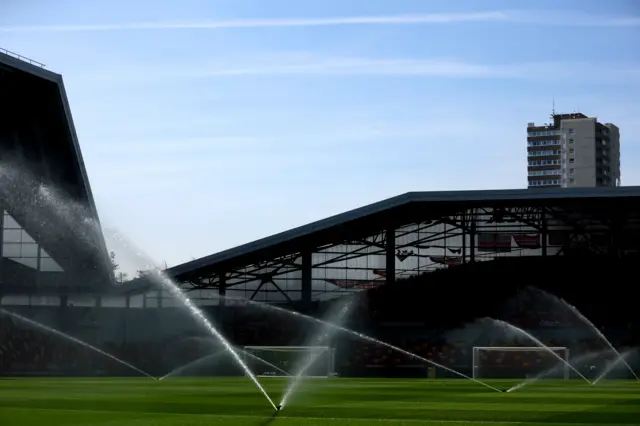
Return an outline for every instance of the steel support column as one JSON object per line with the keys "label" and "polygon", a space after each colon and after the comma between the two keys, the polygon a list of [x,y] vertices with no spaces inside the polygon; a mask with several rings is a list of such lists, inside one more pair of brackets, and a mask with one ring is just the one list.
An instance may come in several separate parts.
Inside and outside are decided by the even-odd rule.
{"label": "steel support column", "polygon": [[222,323],[224,320],[226,305],[226,291],[227,287],[226,280],[226,273],[221,271],[218,275],[219,282],[218,285],[218,294],[219,296],[217,312],[218,314],[218,322]]}
{"label": "steel support column", "polygon": [[548,242],[548,232],[547,227],[546,212],[543,210],[541,213],[541,220],[540,227],[541,231],[540,235],[541,239],[541,254],[544,258],[547,256]]}
{"label": "steel support column", "polygon": [[472,212],[472,217],[470,226],[469,239],[470,256],[469,258],[471,263],[475,262],[476,242],[476,227],[475,212]]}
{"label": "steel support column", "polygon": [[68,295],[64,294],[60,296],[59,305],[60,303],[60,309],[58,321],[60,328],[60,330],[64,331],[68,331]]}
{"label": "steel support column", "polygon": [[304,310],[311,308],[312,300],[312,254],[310,250],[305,250],[302,254],[301,286],[301,303]]}
{"label": "steel support column", "polygon": [[395,284],[396,266],[396,252],[395,254],[396,244],[395,229],[387,229],[386,234],[385,247],[386,273],[385,275],[387,284]]}
{"label": "steel support column", "polygon": [[0,287],[4,284],[3,273],[3,249],[4,241],[3,243],[4,229],[4,209],[1,199],[0,202]]}
{"label": "steel support column", "polygon": [[226,303],[225,297],[226,295],[226,287],[227,289],[226,280],[226,273],[222,272],[220,272],[218,279],[219,277],[218,293],[220,297],[220,305],[225,305]]}
{"label": "steel support column", "polygon": [[463,213],[462,216],[461,220],[462,244],[462,254],[461,252],[462,258],[462,263],[465,264],[467,263],[467,242],[466,221],[466,213]]}
{"label": "steel support column", "polygon": [[131,313],[131,294],[127,293],[125,296],[125,307],[123,317],[123,322],[122,329],[123,327],[122,340],[123,345],[128,342],[129,330],[129,324]]}
{"label": "steel support column", "polygon": [[621,213],[617,212],[612,214],[614,216],[610,221],[609,226],[610,242],[611,246],[609,255],[618,258],[622,257],[623,248],[621,244],[621,233],[624,228],[624,220],[620,217]]}

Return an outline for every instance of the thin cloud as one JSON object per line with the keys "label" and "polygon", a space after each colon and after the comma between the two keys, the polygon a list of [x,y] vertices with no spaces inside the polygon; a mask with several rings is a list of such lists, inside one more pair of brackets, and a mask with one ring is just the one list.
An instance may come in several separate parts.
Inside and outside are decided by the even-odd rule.
{"label": "thin cloud", "polygon": [[435,24],[442,24],[462,22],[490,22],[507,20],[508,16],[502,12],[484,12],[480,13],[450,13],[382,16],[365,16],[321,18],[269,19],[249,19],[188,22],[149,22],[114,24],[82,25],[49,25],[27,26],[12,26],[0,27],[0,31],[5,32],[77,32],[100,31],[135,30],[187,30],[191,29],[212,30],[221,29],[309,27],[320,26],[369,25]]}
{"label": "thin cloud", "polygon": [[261,140],[257,137],[215,136],[210,137],[188,138],[183,138],[171,140],[154,140],[152,144],[147,140],[127,140],[123,143],[99,143],[102,141],[94,141],[92,145],[88,145],[84,151],[93,152],[100,155],[131,155],[133,154],[158,156],[185,153],[195,154],[202,153],[214,152],[218,155],[223,155],[229,152],[235,153],[250,148],[255,148],[255,144]]}
{"label": "thin cloud", "polygon": [[336,58],[297,64],[286,64],[251,67],[203,70],[194,72],[194,76],[215,77],[251,75],[342,75],[417,76],[466,77],[515,77],[514,71],[506,67],[497,67],[474,64],[454,60],[384,59],[350,58]]}
{"label": "thin cloud", "polygon": [[530,10],[528,11],[515,11],[505,12],[506,20],[513,23],[562,27],[610,27],[614,28],[635,27],[640,26],[640,16],[611,16],[591,14],[583,11],[566,11],[561,10],[547,11]]}
{"label": "thin cloud", "polygon": [[[437,78],[496,79],[563,80],[576,82],[593,81],[604,82],[631,83],[640,81],[640,72],[634,64],[605,64],[561,62],[507,63],[485,64],[472,63],[454,59],[389,59],[309,56],[303,59],[274,54],[269,60],[244,61],[235,65],[228,63],[184,66],[179,68],[155,67],[163,70],[154,74],[154,78],[164,81],[168,78],[239,78],[249,76],[274,77],[278,76],[335,77],[369,76],[376,77],[432,77]],[[147,69],[128,69],[124,68],[92,73],[86,77],[92,80],[109,81],[142,81],[149,82],[150,74]]]}
{"label": "thin cloud", "polygon": [[147,67],[128,67],[96,70],[74,75],[74,80],[84,79],[94,82],[137,82],[166,81],[167,78],[238,78],[250,76],[306,76],[311,77],[334,76],[376,76],[464,78],[514,78],[523,77],[524,73],[521,67],[510,65],[490,65],[470,63],[454,59],[391,59],[309,56],[305,58],[299,58],[275,54],[266,60],[260,57],[253,60],[245,58],[241,61],[227,61],[205,64],[193,64],[177,67],[171,66],[154,66],[154,73],[150,73]]}
{"label": "thin cloud", "polygon": [[141,30],[203,30],[236,29],[281,28],[361,25],[407,25],[430,24],[446,24],[472,22],[489,22],[560,26],[607,27],[633,27],[640,26],[640,17],[635,16],[611,17],[591,15],[583,12],[567,11],[491,11],[487,12],[418,14],[316,18],[248,19],[170,22],[144,22],[101,24],[5,26],[0,28],[0,32],[87,32]]}

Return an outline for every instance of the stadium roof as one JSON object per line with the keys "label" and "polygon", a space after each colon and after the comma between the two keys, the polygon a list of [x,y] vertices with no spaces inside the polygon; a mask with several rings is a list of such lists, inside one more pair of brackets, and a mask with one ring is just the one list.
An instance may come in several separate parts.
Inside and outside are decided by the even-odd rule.
{"label": "stadium roof", "polygon": [[[343,213],[214,254],[169,268],[166,272],[178,280],[187,279],[191,275],[203,270],[225,270],[230,267],[245,265],[264,259],[267,255],[272,258],[299,251],[304,247],[315,246],[338,241],[352,234],[351,230],[379,230],[391,225],[388,218],[404,211],[408,213],[408,207],[422,207],[435,211],[455,205],[473,206],[486,202],[493,204],[507,203],[511,204],[532,205],[554,200],[567,202],[600,199],[640,198],[640,187],[635,187],[599,188],[553,188],[498,190],[426,192],[410,192]],[[381,221],[384,216],[387,220]]]}
{"label": "stadium roof", "polygon": [[[0,87],[7,96],[4,113],[10,118],[4,122],[3,130],[16,131],[11,126],[31,126],[28,121],[40,123],[42,137],[37,131],[35,137],[16,137],[6,146],[2,146],[3,160],[11,162],[7,157],[13,155],[17,161],[24,161],[29,172],[34,175],[35,180],[55,185],[55,189],[88,208],[88,213],[97,221],[98,215],[78,140],[62,76],[46,69],[43,64],[0,48]],[[46,250],[67,273],[73,271],[82,275],[101,275],[101,282],[111,282],[113,274],[109,266],[107,250],[102,233],[96,233],[98,253],[86,250],[86,243],[77,239],[77,224],[70,224],[61,218],[61,213],[52,214],[42,204],[35,202],[37,195],[24,192],[22,201],[32,200],[31,204],[24,202],[10,202],[13,189],[3,188],[8,202],[4,207]],[[38,208],[41,215],[47,215],[46,220],[31,213],[33,208]]]}
{"label": "stadium roof", "polygon": [[87,201],[97,217],[97,211],[91,190],[74,124],[73,123],[71,111],[63,81],[62,76],[44,68],[44,64],[24,57],[4,49],[0,49],[0,77],[3,70],[21,72],[42,79],[46,80],[57,85],[60,95],[60,99],[69,128],[70,141],[72,150],[75,155],[75,165],[83,183]]}

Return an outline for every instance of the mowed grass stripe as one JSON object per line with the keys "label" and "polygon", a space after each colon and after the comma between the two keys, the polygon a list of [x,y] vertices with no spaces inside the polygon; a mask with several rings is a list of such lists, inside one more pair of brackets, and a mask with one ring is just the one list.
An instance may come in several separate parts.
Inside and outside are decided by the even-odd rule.
{"label": "mowed grass stripe", "polygon": [[[433,380],[371,380],[377,387],[368,387],[366,379],[309,380],[275,420],[269,419],[273,412],[262,395],[244,378],[207,378],[157,382],[134,379],[101,380],[91,379],[0,380],[0,417],[3,426],[30,424],[18,420],[16,412],[33,419],[37,410],[41,412],[67,410],[71,413],[90,411],[98,413],[93,421],[81,420],[81,424],[103,424],[106,420],[118,424],[158,424],[157,419],[182,415],[188,424],[198,424],[205,417],[209,424],[245,424],[244,417],[271,420],[276,425],[283,422],[293,425],[304,424],[345,424],[383,419],[389,424],[421,421],[433,424],[478,424],[483,421],[492,424],[507,423],[582,424],[640,424],[639,389],[633,392],[635,383],[609,382],[606,389],[585,386],[570,382],[536,384],[510,394],[488,392],[469,382]],[[278,401],[288,382],[279,378],[262,381],[274,399]],[[75,414],[56,422],[45,421],[47,425],[78,424],[79,418],[86,419],[86,414]]]}
{"label": "mowed grass stripe", "polygon": [[[330,424],[327,422],[339,422],[343,425],[345,420],[359,423],[368,422],[388,424],[391,423],[401,423],[414,424],[418,423],[437,424],[446,424],[450,426],[458,425],[483,424],[522,424],[522,421],[501,421],[481,420],[477,421],[471,420],[463,421],[453,420],[449,420],[393,418],[380,418],[376,419],[364,418],[326,417],[291,416],[284,415],[270,416],[238,415],[197,415],[201,418],[198,422],[206,422],[209,424],[217,418],[223,421],[232,421],[236,424],[240,424],[244,419],[249,421],[259,419],[267,420],[274,419],[280,423],[283,421],[308,421],[321,422],[317,424]],[[41,411],[40,415],[46,416],[50,420],[53,415],[88,417],[95,417],[98,415],[103,415],[112,416],[119,413],[108,411],[79,409],[75,410],[53,409],[37,409],[34,411]],[[169,417],[164,420],[169,424],[173,424],[176,420],[180,419],[180,424],[184,424],[182,419],[195,417],[192,415],[188,415],[176,413],[155,413],[142,412],[134,414],[139,415],[130,420],[137,421],[146,417],[154,417],[153,424],[157,424],[158,418]],[[568,425],[578,425],[577,423],[563,424]]]}
{"label": "mowed grass stripe", "polygon": [[[591,412],[595,407],[583,407],[587,412],[556,406],[537,406],[537,410],[529,411],[519,410],[515,407],[505,406],[479,410],[470,409],[463,404],[450,407],[431,407],[417,404],[413,407],[391,405],[386,407],[369,406],[353,407],[344,407],[340,405],[303,407],[294,406],[287,408],[282,412],[291,417],[323,417],[328,416],[341,419],[374,418],[424,419],[437,420],[484,421],[552,421],[557,418],[566,418],[566,421],[600,423],[608,424],[613,422],[637,424],[640,413],[636,410],[629,412],[622,412],[599,409],[597,413]],[[274,412],[267,407],[259,408],[255,406],[238,403],[231,405],[221,405],[211,402],[215,406],[204,405],[202,400],[189,403],[176,403],[168,401],[141,403],[137,401],[115,400],[106,404],[103,402],[97,403],[87,400],[71,400],[54,399],[47,401],[13,401],[9,406],[13,408],[20,407],[27,409],[67,409],[71,411],[75,409],[99,411],[106,411],[137,414],[142,413],[172,414],[177,413],[200,415],[226,415],[231,416],[243,413],[259,416],[267,416]],[[0,406],[6,406],[7,401],[1,401]]]}
{"label": "mowed grass stripe", "polygon": [[[395,402],[376,402],[376,408],[381,409],[387,408],[409,410],[459,410],[490,411],[498,410],[521,411],[540,411],[541,407],[549,411],[581,411],[598,407],[601,405],[593,404],[588,405],[566,404],[561,405],[555,404],[531,404],[500,402],[494,402],[489,404],[470,402],[439,402],[423,401],[401,402],[393,401]],[[364,401],[352,401],[343,403],[327,405],[325,407],[335,407],[346,408],[350,407],[365,408],[371,405]],[[626,412],[625,407],[616,405],[614,411]],[[635,407],[631,407],[633,411],[637,411]],[[317,406],[324,407],[322,405],[316,405]]]}
{"label": "mowed grass stripe", "polygon": [[[523,424],[529,426],[588,426],[594,423],[581,423],[569,422],[553,423],[547,422],[499,421],[483,420],[479,421],[469,420],[464,421],[441,419],[406,419],[392,418],[374,419],[330,417],[291,417],[284,415],[280,416],[216,415],[193,415],[177,414],[137,413],[125,417],[118,413],[103,411],[73,410],[39,410],[13,410],[5,412],[15,418],[20,418],[19,423],[6,423],[7,426],[22,425],[38,425],[57,426],[74,424],[90,425],[147,426],[173,425],[178,424],[182,426],[218,425],[251,426],[265,425],[274,426],[281,425],[298,426],[359,425],[366,423],[380,424],[387,426],[415,425],[420,424],[456,426],[469,425],[512,425]],[[607,422],[607,426],[621,426],[631,424]]]}
{"label": "mowed grass stripe", "polygon": [[503,425],[511,425],[522,424],[520,422],[463,421],[447,420],[409,419],[386,418],[382,419],[350,419],[331,417],[290,417],[285,415],[271,416],[229,415],[189,415],[173,413],[159,415],[155,413],[137,413],[137,416],[123,421],[119,414],[107,411],[77,410],[62,410],[58,409],[44,410],[14,410],[12,415],[30,419],[32,423],[24,424],[34,424],[38,421],[48,425],[59,425],[73,417],[76,424],[87,421],[94,421],[99,415],[102,419],[100,425],[115,424],[122,424],[127,426],[142,425],[174,425],[178,422],[182,425],[203,425],[220,424],[247,425],[286,424],[295,425],[332,425],[338,423],[342,425],[369,423],[374,423],[388,425],[413,425],[422,424],[455,426],[492,424]]}

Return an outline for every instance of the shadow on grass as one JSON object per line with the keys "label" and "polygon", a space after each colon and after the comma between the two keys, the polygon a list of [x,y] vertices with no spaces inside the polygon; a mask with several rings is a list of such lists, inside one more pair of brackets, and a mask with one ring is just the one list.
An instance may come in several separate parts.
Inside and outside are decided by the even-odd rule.
{"label": "shadow on grass", "polygon": [[603,410],[603,408],[611,406],[603,406],[583,411],[567,413],[560,413],[543,416],[539,420],[548,423],[560,424],[564,423],[575,424],[579,423],[582,424],[621,425],[625,424],[632,425],[636,425],[640,424],[640,410],[634,410],[618,412]]}
{"label": "shadow on grass", "polygon": [[264,419],[257,423],[258,426],[266,426],[273,422],[277,417],[280,411],[274,411],[274,413],[269,417],[265,419]]}

